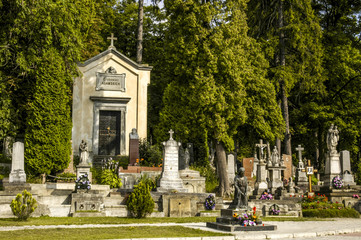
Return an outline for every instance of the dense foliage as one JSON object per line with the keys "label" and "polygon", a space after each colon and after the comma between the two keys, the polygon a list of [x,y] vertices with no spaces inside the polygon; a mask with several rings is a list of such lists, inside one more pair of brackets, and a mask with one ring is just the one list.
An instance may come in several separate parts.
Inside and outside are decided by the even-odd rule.
{"label": "dense foliage", "polygon": [[71,149],[71,98],[72,80],[78,73],[76,63],[80,58],[87,31],[91,28],[94,15],[95,5],[94,1],[86,0],[67,1],[60,0],[52,1],[48,0],[40,1],[26,0],[22,1],[2,0],[0,4],[1,27],[0,32],[0,79],[1,77],[0,88],[1,93],[0,108],[6,108],[0,114],[1,134],[0,139],[6,135],[24,138],[25,144],[25,158],[27,173],[32,174],[47,174],[59,172],[69,165]]}
{"label": "dense foliage", "polygon": [[[143,41],[143,62],[153,66],[148,105],[148,139],[141,150],[144,166],[160,165],[159,144],[167,139],[167,132],[173,127],[177,140],[183,143],[193,142],[195,163],[206,167],[215,153],[221,189],[227,188],[224,169],[226,151],[235,151],[240,159],[254,154],[254,144],[260,137],[275,145],[283,141],[284,153],[290,153],[299,143],[305,147],[304,156],[312,161],[322,174],[324,165],[326,149],[326,131],[332,122],[340,128],[339,150],[351,150],[352,170],[357,173],[356,181],[361,184],[361,101],[361,85],[360,20],[361,2],[344,0],[292,0],[288,1],[272,0],[231,0],[225,1],[165,0],[163,9],[156,5],[144,6]],[[7,137],[25,138],[26,171],[29,175],[54,174],[64,169],[69,164],[71,129],[72,78],[78,76],[76,61],[89,59],[108,47],[107,37],[113,32],[118,39],[114,44],[118,50],[135,61],[138,17],[138,0],[45,0],[41,1],[23,0],[0,0],[0,143]]]}

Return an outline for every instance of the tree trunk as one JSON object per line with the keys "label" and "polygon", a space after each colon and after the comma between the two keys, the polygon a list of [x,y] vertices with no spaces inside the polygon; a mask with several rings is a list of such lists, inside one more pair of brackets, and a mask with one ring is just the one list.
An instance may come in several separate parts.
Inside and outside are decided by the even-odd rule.
{"label": "tree trunk", "polygon": [[219,187],[218,192],[220,196],[229,196],[230,194],[230,186],[228,176],[226,153],[225,149],[222,143],[217,141],[216,146],[216,150],[217,162],[219,181]]}
{"label": "tree trunk", "polygon": [[138,64],[141,64],[142,62],[143,41],[143,20],[144,10],[143,8],[144,0],[139,0],[138,19],[138,27],[137,46],[137,53],[136,60]]}
{"label": "tree trunk", "polygon": [[[284,140],[285,154],[290,155],[292,155],[291,142],[291,137],[289,123],[288,101],[287,94],[285,87],[285,83],[283,78],[279,80],[281,94],[282,108],[283,116],[285,121],[286,129],[285,136]],[[278,24],[279,30],[279,36],[280,58],[279,58],[281,67],[286,65],[285,54],[285,45],[283,27],[284,27],[283,16],[283,0],[279,0],[279,20]]]}

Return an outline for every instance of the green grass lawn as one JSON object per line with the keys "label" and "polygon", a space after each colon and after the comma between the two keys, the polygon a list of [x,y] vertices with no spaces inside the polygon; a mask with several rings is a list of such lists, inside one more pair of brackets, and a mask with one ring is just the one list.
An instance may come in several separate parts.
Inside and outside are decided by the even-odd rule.
{"label": "green grass lawn", "polygon": [[37,226],[42,225],[71,225],[94,224],[125,224],[148,223],[180,223],[203,222],[215,222],[217,217],[197,217],[175,218],[164,217],[160,218],[144,218],[140,219],[132,218],[110,217],[45,217],[30,218],[26,221],[19,221],[15,218],[0,218],[0,226],[20,226],[33,225]]}
{"label": "green grass lawn", "polygon": [[[140,219],[132,218],[110,217],[50,217],[44,216],[42,217],[30,218],[26,221],[19,221],[15,218],[0,218],[0,226],[22,226],[33,225],[37,226],[42,225],[72,225],[95,224],[126,224],[149,223],[180,223],[203,222],[215,222],[217,217],[197,217],[175,218],[166,217],[158,218],[144,218]],[[262,217],[262,221],[325,221],[325,219],[315,218],[284,217]]]}
{"label": "green grass lawn", "polygon": [[74,229],[66,229],[62,228],[50,229],[23,230],[15,231],[10,231],[0,232],[1,239],[24,240],[46,240],[50,239],[54,240],[59,239],[65,240],[78,239],[84,240],[91,239],[104,239],[139,238],[161,238],[184,237],[195,237],[218,236],[231,236],[230,234],[222,233],[210,232],[178,226],[150,227],[151,226],[133,227],[130,226],[126,227],[96,228]]}

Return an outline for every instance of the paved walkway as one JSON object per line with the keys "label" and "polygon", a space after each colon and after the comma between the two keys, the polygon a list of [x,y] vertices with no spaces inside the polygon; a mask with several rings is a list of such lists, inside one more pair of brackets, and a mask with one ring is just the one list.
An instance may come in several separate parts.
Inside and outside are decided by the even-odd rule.
{"label": "paved walkway", "polygon": [[[279,239],[310,240],[308,239],[321,240],[325,239],[329,240],[344,239],[352,240],[357,239],[361,239],[361,219],[336,219],[333,221],[317,221],[295,222],[288,221],[282,222],[264,222],[267,224],[277,225],[277,230],[273,231],[247,232],[234,232],[232,236],[221,237],[171,238],[163,238],[162,240],[210,240],[226,240],[249,239]],[[185,223],[181,224],[171,223],[164,223],[160,224],[101,224],[69,225],[28,226],[0,227],[0,231],[13,231],[27,229],[40,229],[63,228],[82,228],[105,227],[136,226],[181,226],[216,232],[222,232],[214,229],[207,228],[205,223]],[[157,240],[161,240],[158,237]]]}

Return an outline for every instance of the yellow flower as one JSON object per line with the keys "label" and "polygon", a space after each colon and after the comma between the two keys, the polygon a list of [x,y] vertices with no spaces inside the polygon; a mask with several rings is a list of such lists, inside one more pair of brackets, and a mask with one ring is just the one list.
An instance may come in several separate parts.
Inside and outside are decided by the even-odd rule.
{"label": "yellow flower", "polygon": [[136,159],[136,163],[139,163],[139,159]]}
{"label": "yellow flower", "polygon": [[141,157],[141,161],[144,161],[143,157],[142,159]]}
{"label": "yellow flower", "polygon": [[233,216],[235,218],[239,215],[236,213],[234,213]]}

